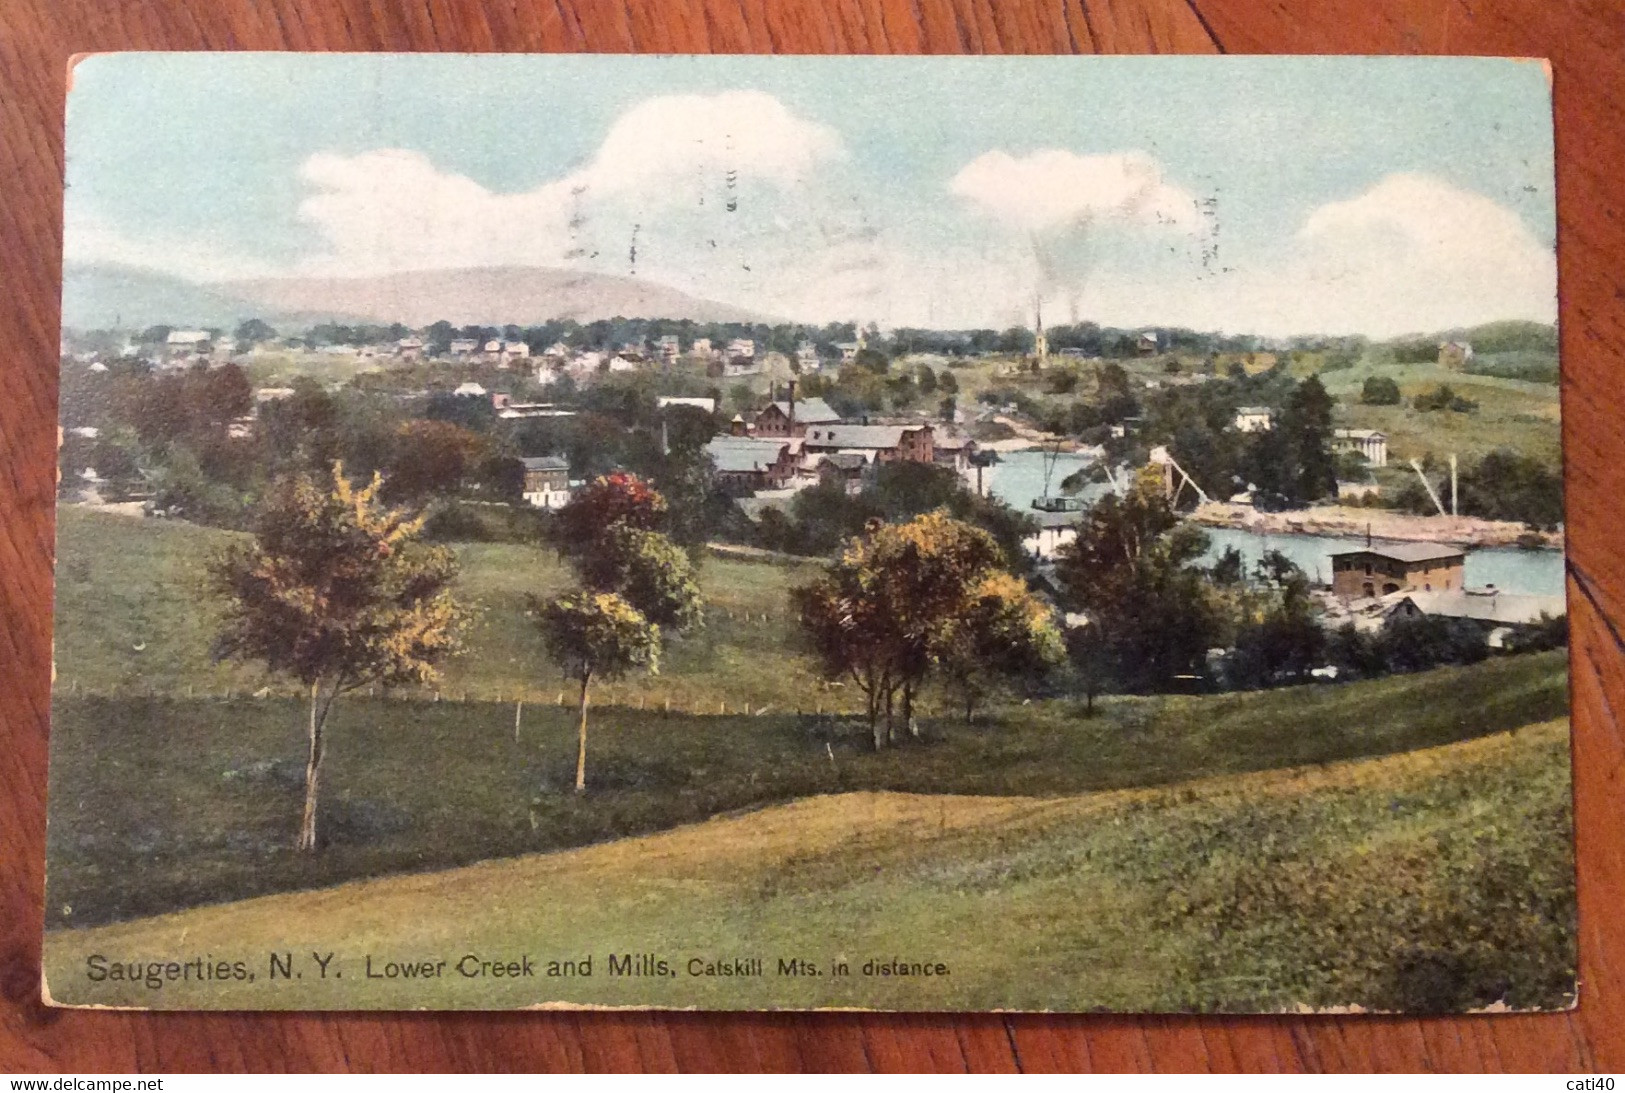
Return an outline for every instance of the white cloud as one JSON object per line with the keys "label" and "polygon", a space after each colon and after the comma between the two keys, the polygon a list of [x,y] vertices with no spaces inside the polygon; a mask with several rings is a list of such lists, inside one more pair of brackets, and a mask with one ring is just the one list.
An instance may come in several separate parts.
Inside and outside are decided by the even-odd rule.
{"label": "white cloud", "polygon": [[1151,268],[1127,268],[1111,253],[1101,254],[1082,271],[1046,284],[1045,311],[1120,326],[1159,324],[1270,335],[1359,333],[1382,338],[1508,319],[1554,322],[1556,317],[1555,255],[1513,211],[1484,196],[1428,175],[1395,173],[1355,196],[1314,207],[1290,233],[1239,250],[1229,244],[1217,264],[1203,262],[1200,247]]}
{"label": "white cloud", "polygon": [[622,113],[585,166],[525,192],[498,194],[467,177],[443,171],[418,152],[388,149],[347,156],[325,153],[309,157],[300,174],[316,191],[300,205],[300,217],[316,228],[330,249],[306,264],[309,271],[358,274],[410,269],[513,265],[554,265],[593,254],[596,239],[607,233],[619,246],[635,222],[652,211],[690,202],[699,208],[709,196],[720,209],[744,187],[757,183],[787,190],[805,181],[817,165],[843,155],[840,139],[831,128],[796,116],[774,97],[750,90],[708,95],[671,95],[647,100]]}
{"label": "white cloud", "polygon": [[1082,156],[1062,149],[1046,149],[1018,158],[1000,150],[985,153],[962,168],[948,184],[951,192],[1009,225],[1036,233],[1108,220],[1163,225],[1190,231],[1200,223],[1193,194],[1164,180],[1160,164],[1142,152]]}
{"label": "white cloud", "polygon": [[1294,238],[1301,322],[1317,316],[1319,330],[1365,330],[1375,334],[1395,334],[1512,318],[1556,321],[1556,269],[1553,248],[1540,242],[1517,214],[1485,196],[1422,174],[1395,174],[1350,200],[1328,203],[1311,212]]}
{"label": "white cloud", "polygon": [[589,166],[565,181],[600,191],[655,197],[672,193],[671,177],[686,177],[697,173],[724,178],[730,170],[742,177],[759,177],[784,187],[803,182],[819,162],[840,156],[843,150],[838,134],[827,126],[798,117],[773,96],[756,91],[731,91],[710,95],[669,95],[646,100],[624,113],[612,127]]}

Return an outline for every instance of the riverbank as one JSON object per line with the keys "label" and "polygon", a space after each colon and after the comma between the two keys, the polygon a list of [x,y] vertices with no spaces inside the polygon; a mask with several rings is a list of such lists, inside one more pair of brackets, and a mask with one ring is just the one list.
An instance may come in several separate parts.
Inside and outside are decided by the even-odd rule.
{"label": "riverbank", "polygon": [[1200,505],[1191,515],[1192,521],[1206,526],[1281,535],[1312,535],[1330,537],[1361,537],[1369,534],[1373,539],[1446,543],[1466,548],[1481,547],[1536,546],[1541,549],[1562,550],[1565,538],[1561,529],[1555,532],[1533,532],[1521,523],[1466,517],[1421,516],[1389,510],[1333,505],[1277,513],[1261,512],[1248,505],[1211,502]]}

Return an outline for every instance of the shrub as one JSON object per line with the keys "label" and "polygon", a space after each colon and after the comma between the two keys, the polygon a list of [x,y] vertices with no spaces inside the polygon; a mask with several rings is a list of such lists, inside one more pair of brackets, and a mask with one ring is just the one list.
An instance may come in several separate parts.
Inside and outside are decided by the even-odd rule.
{"label": "shrub", "polygon": [[1392,378],[1385,376],[1371,376],[1365,380],[1361,393],[1361,402],[1370,405],[1397,405],[1401,400],[1401,393],[1397,383]]}

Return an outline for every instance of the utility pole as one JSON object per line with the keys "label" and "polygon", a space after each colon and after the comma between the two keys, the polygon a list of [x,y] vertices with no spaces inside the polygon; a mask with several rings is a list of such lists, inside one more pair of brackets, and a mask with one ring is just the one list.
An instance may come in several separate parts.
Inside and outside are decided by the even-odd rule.
{"label": "utility pole", "polygon": [[1457,455],[1452,452],[1449,457],[1451,496],[1451,514],[1453,518],[1459,516],[1458,499],[1458,488]]}

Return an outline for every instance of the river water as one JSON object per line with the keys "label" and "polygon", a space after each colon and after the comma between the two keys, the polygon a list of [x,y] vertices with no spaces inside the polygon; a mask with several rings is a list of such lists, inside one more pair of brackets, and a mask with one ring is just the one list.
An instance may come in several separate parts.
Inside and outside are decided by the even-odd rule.
{"label": "river water", "polygon": [[[1515,548],[1480,548],[1467,551],[1464,580],[1469,587],[1495,586],[1509,592],[1562,597],[1566,586],[1562,552],[1550,550],[1527,551]],[[1335,537],[1294,534],[1263,535],[1236,529],[1204,528],[1210,539],[1209,559],[1216,559],[1228,546],[1239,549],[1249,570],[1264,552],[1277,549],[1300,567],[1311,579],[1325,584],[1331,576],[1331,553],[1364,547],[1364,537]],[[1093,463],[1092,456],[1073,453],[1053,454],[1041,451],[1001,452],[1001,462],[984,471],[988,492],[1022,511],[1031,512],[1031,502],[1043,494],[1046,464],[1053,460],[1049,489],[1052,494],[1060,494],[1060,482],[1068,475]],[[1079,496],[1091,501],[1106,491],[1104,486],[1088,486]]]}

